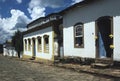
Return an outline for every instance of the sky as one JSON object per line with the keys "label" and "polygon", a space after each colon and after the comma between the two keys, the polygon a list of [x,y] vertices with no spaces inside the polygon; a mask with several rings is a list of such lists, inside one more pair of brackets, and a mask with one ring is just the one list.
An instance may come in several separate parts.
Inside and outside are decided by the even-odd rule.
{"label": "sky", "polygon": [[51,13],[53,13],[58,12],[72,5],[81,1],[83,0],[0,0],[0,42],[1,44],[5,42],[6,40],[11,38],[11,36],[13,36],[15,31],[18,30],[22,31],[26,31],[27,30],[26,27],[27,24],[38,18],[43,17]]}

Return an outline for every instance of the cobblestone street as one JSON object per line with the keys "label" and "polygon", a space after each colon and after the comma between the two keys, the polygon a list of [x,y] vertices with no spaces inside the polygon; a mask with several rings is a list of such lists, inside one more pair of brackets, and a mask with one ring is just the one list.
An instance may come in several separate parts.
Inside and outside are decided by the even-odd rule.
{"label": "cobblestone street", "polygon": [[49,66],[42,64],[29,62],[16,60],[15,59],[11,59],[7,57],[0,56],[0,81],[120,81],[120,80],[110,77],[106,77],[102,76],[93,75],[82,73],[75,72],[70,70],[60,68],[52,66]]}

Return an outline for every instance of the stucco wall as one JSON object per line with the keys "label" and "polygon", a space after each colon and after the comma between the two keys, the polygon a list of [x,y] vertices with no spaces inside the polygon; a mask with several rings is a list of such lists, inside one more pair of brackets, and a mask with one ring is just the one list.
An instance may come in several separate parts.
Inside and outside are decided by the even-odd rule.
{"label": "stucco wall", "polygon": [[73,30],[74,32],[73,27],[73,26],[66,28],[64,28],[64,56],[76,56],[85,57],[89,57],[94,58],[95,56],[95,38],[94,40],[95,36],[94,33],[95,35],[95,23],[93,22],[89,23],[84,24],[84,48],[74,48],[74,37]]}
{"label": "stucco wall", "polygon": [[[91,3],[82,7],[78,6],[77,8],[71,9],[71,10],[66,12],[63,17],[64,37],[63,35],[64,39],[64,56],[75,56],[86,57],[95,58],[95,53],[96,55],[95,50],[96,52],[95,47],[95,38],[94,40],[95,34],[95,22],[99,17],[106,16],[111,16],[113,17],[114,27],[113,26],[114,32],[114,42],[115,46],[114,53],[114,60],[120,60],[120,54],[119,54],[120,52],[118,51],[120,47],[119,42],[120,34],[119,29],[120,31],[120,21],[118,16],[120,16],[120,5],[119,7],[120,0],[99,0],[93,3]],[[77,23],[80,22],[84,23],[84,41],[85,47],[83,48],[74,48],[73,26]]]}
{"label": "stucco wall", "polygon": [[120,16],[116,16],[118,17],[114,17],[114,23],[113,21],[114,30],[114,52],[113,57],[114,55],[114,60],[120,61]]}
{"label": "stucco wall", "polygon": [[[23,40],[27,39],[31,38],[29,39],[36,38],[39,36],[42,37],[42,52],[38,52],[37,45],[37,38],[36,40],[35,44],[36,42],[36,57],[44,59],[52,60],[53,50],[53,37],[52,33],[53,35],[52,31],[52,27],[49,27],[41,30],[39,30],[35,32],[24,35],[24,39]],[[44,41],[43,36],[45,35],[49,35],[49,53],[44,53],[44,47],[43,49],[44,45]],[[31,47],[31,51],[26,51],[24,47],[24,55],[27,55],[32,56],[32,46]],[[32,41],[31,44],[32,45]],[[27,42],[27,44],[28,44],[28,43]],[[28,47],[27,48],[28,50]]]}

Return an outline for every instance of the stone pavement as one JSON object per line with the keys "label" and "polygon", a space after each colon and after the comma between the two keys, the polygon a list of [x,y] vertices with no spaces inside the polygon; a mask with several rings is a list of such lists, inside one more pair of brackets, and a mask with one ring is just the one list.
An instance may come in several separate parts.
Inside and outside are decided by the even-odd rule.
{"label": "stone pavement", "polygon": [[79,73],[74,71],[61,68],[56,67],[54,66],[50,66],[43,64],[30,62],[17,60],[15,59],[11,59],[7,57],[0,56],[0,81],[120,81],[120,79],[118,78],[108,77],[91,74],[81,73],[83,72]]}
{"label": "stone pavement", "polygon": [[120,67],[111,67],[101,68],[103,67],[99,68],[93,68],[89,65],[82,65],[78,64],[66,63],[58,63],[56,64],[55,65],[55,66],[68,69],[71,69],[78,72],[82,72],[91,74],[95,74],[103,76],[113,77],[116,78],[120,78]]}

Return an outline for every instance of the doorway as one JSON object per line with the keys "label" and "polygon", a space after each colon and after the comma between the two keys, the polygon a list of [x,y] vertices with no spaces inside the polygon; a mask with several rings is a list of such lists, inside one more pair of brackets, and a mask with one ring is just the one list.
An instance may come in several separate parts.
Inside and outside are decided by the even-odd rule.
{"label": "doorway", "polygon": [[103,16],[105,17],[99,17],[101,18],[97,19],[96,24],[96,33],[97,37],[96,44],[96,48],[97,52],[95,53],[97,53],[97,57],[100,58],[112,58],[113,50],[113,48],[112,50],[110,46],[113,44],[113,28],[112,23],[113,25],[113,21],[112,17],[108,16]]}
{"label": "doorway", "polygon": [[33,52],[33,56],[31,57],[35,58],[36,56],[36,42],[34,37],[32,40],[33,45],[32,48]]}

